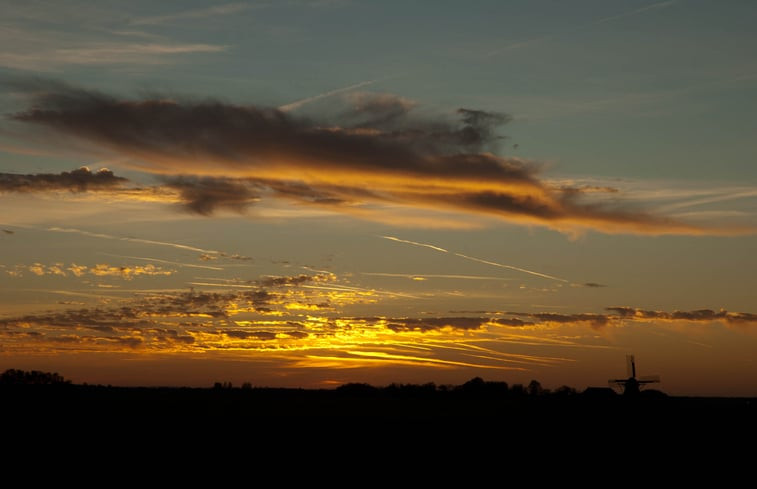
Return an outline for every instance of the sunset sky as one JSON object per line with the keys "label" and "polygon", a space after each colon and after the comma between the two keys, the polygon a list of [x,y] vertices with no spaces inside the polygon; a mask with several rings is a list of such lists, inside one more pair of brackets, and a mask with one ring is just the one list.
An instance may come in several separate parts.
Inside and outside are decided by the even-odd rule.
{"label": "sunset sky", "polygon": [[344,0],[198,1],[0,1],[0,368],[50,370],[80,383],[211,386],[217,380],[268,386],[330,387],[346,382],[459,384],[475,376],[517,384],[537,379],[548,388],[600,386],[625,374],[625,354],[636,354],[638,374],[660,374],[662,391],[683,395],[757,395],[757,62],[757,3],[749,0],[393,1]]}

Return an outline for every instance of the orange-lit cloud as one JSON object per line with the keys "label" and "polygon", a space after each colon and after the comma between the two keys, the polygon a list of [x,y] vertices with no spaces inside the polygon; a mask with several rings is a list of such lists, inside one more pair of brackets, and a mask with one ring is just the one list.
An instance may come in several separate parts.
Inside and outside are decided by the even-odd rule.
{"label": "orange-lit cloud", "polygon": [[22,276],[23,271],[27,271],[37,276],[52,275],[67,277],[67,272],[76,277],[81,277],[87,274],[97,276],[113,276],[122,278],[128,280],[138,276],[166,276],[174,274],[175,270],[167,269],[150,264],[146,265],[126,265],[116,266],[105,264],[98,264],[91,266],[79,265],[72,263],[67,267],[62,263],[58,263],[47,265],[40,263],[35,263],[31,265],[16,265],[14,268],[5,270],[8,275],[16,277]]}
{"label": "orange-lit cloud", "polygon": [[[527,324],[588,324],[595,328],[601,328],[608,325],[618,324],[624,321],[651,322],[721,322],[727,324],[757,324],[757,314],[744,312],[730,312],[723,309],[716,311],[709,309],[705,309],[690,311],[651,311],[628,307],[609,307],[606,314],[586,313],[571,314],[551,313],[537,313],[507,312],[506,314],[516,317],[515,321],[522,321],[516,318],[527,318]],[[498,318],[497,322],[504,321]],[[512,325],[520,325],[516,323]]]}
{"label": "orange-lit cloud", "polygon": [[[193,354],[215,352],[254,354],[252,361],[268,360],[295,370],[317,367],[374,369],[397,366],[430,369],[478,369],[525,370],[562,365],[573,361],[572,355],[556,355],[555,347],[566,350],[614,348],[608,339],[631,323],[650,328],[671,325],[685,332],[694,324],[720,324],[739,327],[757,325],[757,314],[704,309],[691,311],[652,311],[627,307],[610,307],[604,312],[569,313],[460,311],[450,316],[409,317],[375,316],[358,317],[345,314],[343,308],[360,303],[392,300],[399,294],[342,284],[338,276],[326,272],[310,275],[264,276],[257,280],[197,283],[198,287],[218,286],[218,292],[195,290],[189,292],[147,291],[94,307],[76,303],[77,308],[0,318],[0,342],[6,353],[19,355],[56,352],[108,352]],[[88,274],[92,267],[36,264],[29,266],[47,275],[55,269]]]}
{"label": "orange-lit cloud", "polygon": [[96,276],[117,276],[129,280],[136,276],[145,275],[170,275],[175,272],[172,270],[166,270],[151,264],[146,265],[120,266],[113,266],[105,264],[98,264],[88,269],[89,273]]}
{"label": "orange-lit cloud", "polygon": [[207,215],[219,207],[241,210],[269,194],[360,216],[360,208],[398,205],[489,216],[525,225],[541,225],[573,234],[589,228],[610,233],[676,234],[727,234],[755,232],[745,228],[709,228],[681,222],[634,208],[616,199],[599,201],[596,188],[553,186],[543,180],[537,164],[519,158],[498,156],[499,127],[510,119],[506,115],[459,108],[456,120],[415,116],[412,104],[393,96],[360,95],[352,97],[352,107],[342,110],[334,121],[316,121],[296,117],[277,109],[235,105],[218,102],[161,99],[127,100],[58,83],[38,81],[17,86],[33,97],[33,108],[13,115],[13,119],[82,139],[126,157],[136,169],[164,176],[167,185],[173,186],[188,209]]}

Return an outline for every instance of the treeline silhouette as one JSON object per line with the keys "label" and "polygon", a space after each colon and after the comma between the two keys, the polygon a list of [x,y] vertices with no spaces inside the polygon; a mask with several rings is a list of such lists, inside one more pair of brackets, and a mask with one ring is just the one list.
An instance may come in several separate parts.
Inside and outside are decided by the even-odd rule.
{"label": "treeline silhouette", "polygon": [[17,369],[8,369],[0,375],[0,385],[58,385],[71,384],[71,381],[65,379],[57,373],[44,372],[35,370],[29,371],[25,371]]}
{"label": "treeline silhouette", "polygon": [[[258,394],[266,392],[272,395],[281,395],[286,392],[307,392],[320,395],[335,395],[339,398],[354,397],[440,398],[516,399],[536,398],[567,399],[577,397],[596,399],[607,399],[618,397],[618,393],[609,387],[590,387],[580,392],[575,388],[565,385],[552,390],[543,387],[539,381],[533,380],[526,385],[518,383],[511,385],[503,381],[486,381],[480,377],[475,377],[461,385],[437,384],[432,382],[423,384],[413,384],[393,383],[386,386],[376,386],[366,383],[347,383],[332,389],[273,388],[253,385],[249,382],[243,382],[239,388],[229,381],[213,383],[212,389],[177,387],[146,388],[132,387],[116,387],[109,385],[74,384],[57,373],[34,370],[9,369],[0,374],[0,388],[14,386],[69,386],[81,389],[99,390],[110,389],[123,391],[134,390],[192,390],[196,391],[209,390],[215,392],[254,391]],[[668,396],[659,390],[648,389],[641,392],[639,396],[646,398],[664,398]]]}
{"label": "treeline silhouette", "polygon": [[[393,383],[384,387],[378,387],[365,383],[350,383],[342,385],[336,388],[337,394],[359,396],[373,396],[384,395],[400,397],[451,396],[486,398],[516,398],[545,396],[565,397],[579,395],[578,391],[574,388],[567,386],[561,386],[553,391],[543,388],[540,382],[533,380],[526,386],[519,384],[510,385],[503,381],[485,381],[480,377],[476,377],[460,385],[438,385],[434,383],[418,384],[401,384]],[[615,392],[610,389],[601,389],[603,394],[609,396],[614,396]],[[590,393],[596,392],[598,389],[592,389]]]}
{"label": "treeline silhouette", "polygon": [[[567,398],[579,395],[594,397],[614,397],[617,393],[609,388],[590,387],[581,393],[572,387],[564,385],[554,390],[543,388],[539,381],[533,380],[527,385],[517,383],[512,385],[502,381],[486,381],[480,377],[475,377],[460,385],[438,385],[432,382],[423,384],[410,384],[394,383],[381,387],[365,383],[347,383],[333,389],[312,389],[308,391],[323,393],[333,392],[339,396],[364,397],[384,396],[389,397],[441,397],[448,396],[480,398],[511,398],[542,397]],[[64,379],[60,374],[34,370],[28,371],[17,369],[8,369],[0,375],[0,386],[45,385],[67,385],[74,386],[70,380]],[[291,389],[255,387],[249,381],[236,388],[231,381],[213,383],[212,390],[217,391],[249,390],[277,392],[292,391],[307,391],[307,389]],[[84,384],[76,386],[94,389],[130,389],[110,386]],[[666,395],[658,390],[643,391],[646,395],[659,397]],[[186,389],[179,386],[172,389]],[[170,389],[172,388],[152,388],[156,389]]]}
{"label": "treeline silhouette", "polygon": [[607,424],[599,420],[621,422],[631,430],[648,433],[652,428],[669,431],[677,426],[682,430],[690,430],[689,419],[696,418],[698,425],[716,426],[720,433],[727,423],[734,431],[757,418],[757,399],[671,397],[651,391],[632,397],[617,394],[608,388],[590,388],[580,392],[566,385],[550,391],[535,380],[525,384],[489,381],[476,377],[460,385],[414,384],[396,383],[380,387],[364,383],[348,383],[335,388],[315,389],[257,387],[248,382],[235,386],[230,381],[218,382],[203,388],[175,387],[125,387],[72,383],[56,373],[10,369],[0,375],[0,412],[5,418],[42,432],[69,431],[72,437],[82,430],[100,434],[103,426],[118,427],[121,433],[144,433],[147,427],[156,432],[169,431],[182,434],[186,427],[202,427],[203,433],[214,435],[220,430],[242,431],[254,437],[266,431],[298,433],[305,429],[331,433],[338,429],[354,434],[366,429],[381,437],[391,433],[400,438],[410,432],[432,434],[442,427],[458,434],[499,434],[513,440],[518,433],[534,441],[532,431],[537,429],[544,433],[560,433],[565,440],[583,436],[587,430],[607,431]]}

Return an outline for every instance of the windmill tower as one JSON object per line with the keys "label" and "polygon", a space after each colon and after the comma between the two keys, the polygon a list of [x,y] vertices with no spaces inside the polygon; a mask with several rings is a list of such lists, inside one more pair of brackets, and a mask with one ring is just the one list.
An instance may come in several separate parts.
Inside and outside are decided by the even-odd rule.
{"label": "windmill tower", "polygon": [[610,379],[608,382],[611,387],[621,387],[624,395],[630,396],[639,394],[642,387],[648,384],[655,383],[659,383],[660,379],[659,375],[644,376],[639,378],[636,377],[636,371],[634,355],[626,355],[627,367],[627,372],[628,378],[624,379]]}

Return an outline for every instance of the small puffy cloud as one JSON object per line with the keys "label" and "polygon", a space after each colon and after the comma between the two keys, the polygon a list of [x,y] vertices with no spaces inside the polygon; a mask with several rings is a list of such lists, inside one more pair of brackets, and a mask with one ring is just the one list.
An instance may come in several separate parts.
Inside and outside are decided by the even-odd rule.
{"label": "small puffy cloud", "polygon": [[113,172],[104,168],[94,172],[85,166],[80,168],[69,172],[62,172],[58,174],[47,173],[33,174],[22,174],[0,173],[0,193],[5,192],[29,193],[59,191],[81,192],[111,189],[121,186],[126,183],[127,179],[115,176]]}

